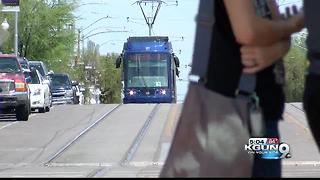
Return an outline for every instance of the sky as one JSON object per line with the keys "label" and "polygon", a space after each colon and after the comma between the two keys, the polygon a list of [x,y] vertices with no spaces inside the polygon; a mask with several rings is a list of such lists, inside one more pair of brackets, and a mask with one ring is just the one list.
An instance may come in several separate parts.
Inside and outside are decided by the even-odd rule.
{"label": "sky", "polygon": [[[75,14],[79,19],[76,23],[76,28],[83,29],[82,34],[86,37],[102,31],[108,31],[108,33],[104,33],[87,38],[84,43],[85,44],[88,39],[100,45],[100,54],[115,53],[121,53],[124,43],[129,36],[148,36],[149,32],[148,27],[145,21],[139,5],[135,4],[136,0],[80,0],[80,7],[76,10]],[[170,41],[172,42],[173,49],[177,56],[179,57],[181,66],[180,69],[180,79],[177,83],[178,101],[181,102],[184,100],[187,90],[188,84],[188,76],[190,69],[187,65],[191,63],[195,36],[196,25],[195,18],[198,10],[199,0],[178,0],[178,5],[176,5],[175,0],[162,0],[168,4],[162,4],[162,5],[153,27],[152,35],[163,36],[168,36]],[[279,0],[279,4],[284,4],[280,8],[282,13],[287,5],[297,4],[301,8],[302,0]],[[147,16],[151,16],[152,12],[151,4],[147,4],[147,6],[142,5]]]}

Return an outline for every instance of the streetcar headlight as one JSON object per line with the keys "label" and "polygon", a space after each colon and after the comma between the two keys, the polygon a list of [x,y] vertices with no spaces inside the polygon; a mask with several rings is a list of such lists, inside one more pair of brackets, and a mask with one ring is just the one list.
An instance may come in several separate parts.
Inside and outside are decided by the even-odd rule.
{"label": "streetcar headlight", "polygon": [[161,90],[161,94],[164,95],[166,95],[166,90]]}
{"label": "streetcar headlight", "polygon": [[133,90],[130,90],[129,93],[130,96],[132,96],[136,94],[137,93]]}

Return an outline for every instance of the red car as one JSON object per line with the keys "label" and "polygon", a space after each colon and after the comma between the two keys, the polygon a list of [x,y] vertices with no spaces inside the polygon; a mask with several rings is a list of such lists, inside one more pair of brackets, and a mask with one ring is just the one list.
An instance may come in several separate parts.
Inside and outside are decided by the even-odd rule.
{"label": "red car", "polygon": [[19,63],[17,56],[10,54],[0,54],[0,107],[1,113],[11,112],[14,111],[16,115],[17,121],[27,121],[29,117],[31,111],[30,102],[30,93],[28,85],[24,74],[20,64]]}

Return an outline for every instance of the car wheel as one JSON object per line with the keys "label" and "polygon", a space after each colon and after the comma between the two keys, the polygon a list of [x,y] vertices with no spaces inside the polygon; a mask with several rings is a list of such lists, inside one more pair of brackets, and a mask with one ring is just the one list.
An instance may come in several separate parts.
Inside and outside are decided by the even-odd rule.
{"label": "car wheel", "polygon": [[50,105],[46,107],[45,110],[47,112],[51,111],[50,110]]}
{"label": "car wheel", "polygon": [[39,113],[45,113],[46,112],[46,108],[44,106],[43,108],[39,108]]}
{"label": "car wheel", "polygon": [[75,99],[75,104],[79,104],[80,103],[80,99],[79,96],[77,96],[75,97],[76,101]]}
{"label": "car wheel", "polygon": [[16,117],[18,121],[28,121],[29,116],[30,112],[30,110],[29,105],[21,105],[17,107],[16,110]]}

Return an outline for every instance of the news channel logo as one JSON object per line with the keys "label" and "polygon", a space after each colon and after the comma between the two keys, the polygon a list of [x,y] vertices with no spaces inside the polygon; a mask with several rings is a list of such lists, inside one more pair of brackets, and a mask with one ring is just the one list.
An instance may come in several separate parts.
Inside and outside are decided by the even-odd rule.
{"label": "news channel logo", "polygon": [[253,154],[260,154],[262,159],[284,159],[291,158],[290,149],[289,145],[285,143],[280,141],[278,138],[250,138],[248,144],[245,145],[245,149],[248,153]]}

